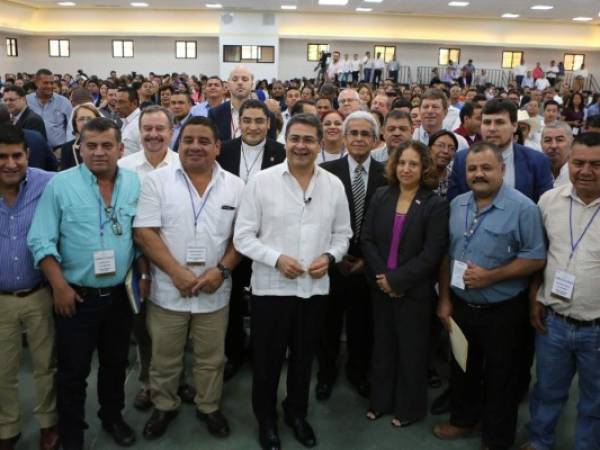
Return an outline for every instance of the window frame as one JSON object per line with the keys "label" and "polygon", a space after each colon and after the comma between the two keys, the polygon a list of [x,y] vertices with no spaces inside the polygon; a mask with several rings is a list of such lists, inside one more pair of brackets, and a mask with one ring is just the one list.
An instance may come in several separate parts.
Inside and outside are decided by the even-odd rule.
{"label": "window frame", "polygon": [[[565,52],[563,55],[563,64],[565,68],[565,71],[573,72],[580,69],[581,65],[585,64],[585,59],[586,55],[583,53],[577,53]],[[567,68],[566,59],[567,56],[572,56],[573,58],[573,64],[572,64],[570,69]],[[577,69],[573,68],[575,67],[575,61],[578,56],[582,57],[581,63]]]}
{"label": "window frame", "polygon": [[6,56],[9,57],[18,57],[18,39],[14,37],[7,37],[5,38],[6,46]]}
{"label": "window frame", "polygon": [[[319,62],[322,49],[321,47],[326,47],[326,53],[330,52],[330,44],[324,43],[319,43],[313,42],[307,44],[307,61],[310,62]],[[316,52],[317,58],[315,59],[311,59],[310,55],[311,53],[310,48],[311,50],[311,46],[317,46],[316,48]]]}
{"label": "window frame", "polygon": [[[198,57],[197,40],[175,40],[175,58],[178,59],[197,59]],[[178,57],[178,50],[177,48],[178,44],[184,44],[185,55],[180,57],[179,55]],[[188,44],[192,44],[193,42],[194,46],[194,55],[193,57],[188,55]]]}
{"label": "window frame", "polygon": [[[502,50],[501,63],[501,68],[504,69],[512,70],[513,69],[523,61],[524,55],[524,51],[520,50]],[[511,66],[509,67],[505,67],[504,64],[504,57],[505,53],[511,53]],[[520,57],[519,64],[515,64],[514,59],[515,53],[519,53],[521,55]]]}
{"label": "window frame", "polygon": [[[69,58],[70,56],[70,39],[62,39],[50,38],[52,39],[48,39],[48,53],[49,57],[56,58]],[[58,54],[56,55],[52,55],[51,49],[52,43],[54,40],[58,45]],[[62,43],[63,43],[66,42],[67,46],[67,53],[66,55],[62,54]]]}
{"label": "window frame", "polygon": [[[240,45],[223,45],[223,49],[222,62],[227,63],[248,63],[267,64],[271,64],[275,63],[275,46],[264,45],[248,44]],[[226,48],[237,48],[236,55],[239,55],[239,57],[235,59],[231,60],[226,60]],[[256,51],[256,57],[244,58],[243,55],[244,51],[244,47],[250,47],[251,53],[255,53],[253,51],[254,48]],[[268,60],[264,60],[263,55],[263,49],[267,49],[272,52],[272,59]]]}
{"label": "window frame", "polygon": [[[444,66],[444,67],[448,65],[448,61],[452,59],[453,62],[458,65],[460,64],[461,52],[461,48],[455,47],[439,47],[438,50],[438,56],[437,60],[438,66]],[[441,63],[441,53],[442,49],[447,51],[446,63],[444,64]],[[457,51],[458,53],[458,58],[454,59],[450,58],[451,55],[453,51]]]}
{"label": "window frame", "polygon": [[[113,59],[133,59],[135,51],[134,50],[134,40],[130,39],[113,39],[111,42],[111,51]],[[122,53],[120,57],[115,54],[115,43],[120,43]],[[131,43],[131,56],[125,55],[125,43]]]}
{"label": "window frame", "polygon": [[[384,57],[384,61],[386,64],[393,60],[393,59],[396,55],[396,46],[394,45],[374,45],[373,48],[373,56],[375,59],[378,52],[377,49],[378,47],[383,49],[382,53]],[[391,54],[391,59],[387,60],[387,52],[389,49],[393,49],[392,56]]]}

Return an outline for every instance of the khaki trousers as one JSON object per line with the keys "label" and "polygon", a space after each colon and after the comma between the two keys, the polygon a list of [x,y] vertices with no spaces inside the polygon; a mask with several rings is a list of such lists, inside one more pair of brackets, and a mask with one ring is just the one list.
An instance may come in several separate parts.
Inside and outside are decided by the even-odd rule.
{"label": "khaki trousers", "polygon": [[177,410],[181,403],[181,399],[177,394],[184,359],[183,354],[188,334],[191,338],[193,350],[193,376],[197,393],[195,401],[198,410],[204,413],[211,413],[219,409],[223,383],[223,371],[225,362],[224,345],[227,326],[229,305],[215,312],[194,314],[186,312],[169,311],[148,301],[147,306],[147,326],[152,342],[152,357],[150,365],[150,385],[152,401],[156,409],[163,411]]}
{"label": "khaki trousers", "polygon": [[19,382],[18,378],[22,346],[22,334],[25,330],[31,355],[34,385],[36,395],[34,415],[41,428],[51,427],[57,423],[55,378],[56,372],[56,358],[54,344],[53,300],[49,288],[43,288],[26,297],[4,296],[0,294],[0,439],[7,439],[21,433],[21,411],[18,392]]}

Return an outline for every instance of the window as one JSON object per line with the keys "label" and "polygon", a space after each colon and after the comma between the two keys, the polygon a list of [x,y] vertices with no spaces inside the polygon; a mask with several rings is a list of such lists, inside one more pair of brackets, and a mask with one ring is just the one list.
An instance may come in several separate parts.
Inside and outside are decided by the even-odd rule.
{"label": "window", "polygon": [[502,69],[510,69],[514,68],[519,65],[520,65],[523,57],[523,51],[502,51]]}
{"label": "window", "polygon": [[176,59],[197,59],[197,41],[176,41]]}
{"label": "window", "polygon": [[386,63],[388,63],[394,58],[395,54],[396,47],[394,46],[386,46],[380,45],[382,46],[375,46],[373,55],[376,57],[379,52],[383,55],[385,64]]}
{"label": "window", "polygon": [[307,60],[317,62],[320,60],[322,50],[323,52],[329,52],[329,44],[309,43],[307,47]]}
{"label": "window", "polygon": [[49,39],[49,57],[70,57],[70,41],[66,39]]}
{"label": "window", "polygon": [[570,54],[568,53],[564,55],[564,66],[566,71],[572,71],[579,70],[585,61],[585,54]]}
{"label": "window", "polygon": [[112,40],[112,50],[113,58],[134,58],[133,40]]}
{"label": "window", "polygon": [[17,39],[15,38],[6,38],[6,55],[9,57],[16,57],[18,56],[18,52]]}
{"label": "window", "polygon": [[461,50],[458,48],[439,48],[438,65],[443,66],[448,65],[450,60],[455,64],[458,64],[460,60],[460,54]]}
{"label": "window", "polygon": [[271,46],[243,45],[225,45],[223,48],[223,62],[239,62],[270,63],[274,63],[274,51],[275,47]]}

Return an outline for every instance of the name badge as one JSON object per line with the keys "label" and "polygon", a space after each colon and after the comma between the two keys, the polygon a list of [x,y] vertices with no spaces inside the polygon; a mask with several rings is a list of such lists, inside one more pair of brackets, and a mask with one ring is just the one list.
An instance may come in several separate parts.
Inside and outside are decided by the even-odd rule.
{"label": "name badge", "polygon": [[552,295],[564,301],[569,302],[572,298],[575,282],[575,276],[565,271],[561,270],[556,270],[556,271],[551,291]]}
{"label": "name badge", "polygon": [[464,275],[469,266],[464,262],[456,260],[453,263],[453,268],[451,278],[451,286],[464,290],[465,288]]}
{"label": "name badge", "polygon": [[96,276],[108,276],[116,274],[116,264],[114,250],[103,250],[94,252],[93,256],[94,260],[94,271]]}
{"label": "name badge", "polygon": [[206,263],[207,250],[206,247],[202,246],[195,242],[187,244],[186,255],[186,264],[193,266],[198,266],[205,265]]}

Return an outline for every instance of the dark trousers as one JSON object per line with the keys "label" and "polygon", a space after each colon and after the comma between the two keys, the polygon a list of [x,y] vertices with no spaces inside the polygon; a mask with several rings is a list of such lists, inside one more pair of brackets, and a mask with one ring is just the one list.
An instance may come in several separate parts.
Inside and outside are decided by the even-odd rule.
{"label": "dark trousers", "polygon": [[382,69],[374,69],[373,74],[373,83],[374,85],[378,85],[381,81],[382,71]]}
{"label": "dark trousers", "polygon": [[520,88],[524,77],[523,75],[517,75],[515,78],[517,85],[518,88]]}
{"label": "dark trousers", "polygon": [[64,449],[83,448],[83,435],[87,425],[85,421],[86,380],[90,372],[93,353],[97,348],[99,363],[97,385],[98,400],[100,407],[98,415],[102,422],[110,423],[120,419],[125,400],[124,385],[128,362],[129,340],[132,329],[132,313],[127,298],[124,286],[120,286],[110,295],[101,297],[91,293],[82,295],[83,303],[77,303],[76,314],[70,318],[56,316],[56,339],[58,363],[57,368],[57,406],[59,417],[59,429]]}
{"label": "dark trousers", "polygon": [[348,355],[346,367],[346,375],[351,382],[357,383],[367,377],[371,359],[372,341],[372,320],[370,292],[365,276],[362,274],[343,276],[336,268],[330,271],[330,293],[326,303],[326,310],[317,355],[319,371],[317,376],[319,381],[328,384],[333,384],[337,376],[337,363],[340,347],[340,339],[345,317]]}
{"label": "dark trousers", "polygon": [[289,355],[287,377],[287,396],[283,403],[284,410],[292,416],[305,417],[307,413],[312,363],[314,359],[323,317],[326,296],[316,296],[306,299],[290,296],[257,296],[253,295],[251,301],[253,368],[252,401],[253,411],[260,425],[276,425],[277,417],[276,409],[278,382],[288,346],[290,350]]}
{"label": "dark trousers", "polygon": [[352,74],[352,82],[358,82],[359,80],[359,71],[353,71]]}
{"label": "dark trousers", "polygon": [[235,364],[241,363],[245,357],[245,342],[246,338],[243,323],[243,319],[247,309],[246,304],[246,288],[250,285],[251,271],[251,260],[247,258],[243,257],[240,263],[232,272],[232,288],[229,306],[229,318],[225,341],[225,353],[228,360]]}
{"label": "dark trousers", "polygon": [[469,349],[466,373],[462,371],[454,359],[452,360],[450,385],[451,391],[451,424],[460,427],[470,427],[482,421],[483,443],[492,450],[507,449],[514,443],[518,410],[517,385],[519,356],[521,351],[522,326],[523,318],[527,313],[527,294],[523,294],[484,309],[475,308],[453,295],[454,314],[453,318],[464,333],[469,344]]}
{"label": "dark trousers", "polygon": [[398,73],[400,73],[396,70],[397,71],[389,71],[388,75],[388,79],[390,79],[394,81],[396,84],[398,81]]}
{"label": "dark trousers", "polygon": [[416,299],[402,299],[392,298],[377,290],[372,290],[374,340],[373,347],[372,371],[371,407],[375,412],[392,413],[403,421],[415,421],[425,418],[427,409],[427,372],[429,356],[429,346],[430,324],[433,305],[433,299],[422,298]]}

